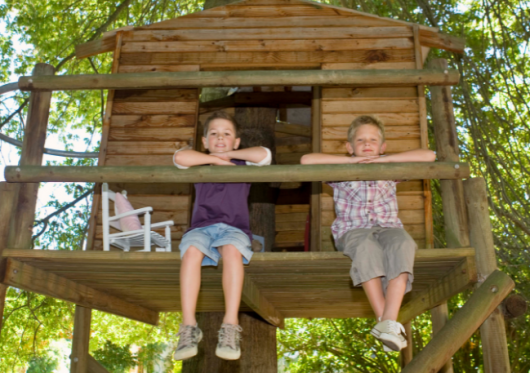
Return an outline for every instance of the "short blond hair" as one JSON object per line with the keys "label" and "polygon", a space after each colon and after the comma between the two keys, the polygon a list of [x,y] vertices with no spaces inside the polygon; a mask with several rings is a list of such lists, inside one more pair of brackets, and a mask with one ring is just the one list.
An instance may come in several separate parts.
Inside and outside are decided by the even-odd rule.
{"label": "short blond hair", "polygon": [[381,143],[385,143],[385,130],[383,122],[377,118],[373,116],[367,115],[362,115],[353,120],[348,130],[347,134],[348,142],[352,142],[355,137],[357,131],[360,126],[365,125],[372,125],[378,128],[379,133],[381,137]]}

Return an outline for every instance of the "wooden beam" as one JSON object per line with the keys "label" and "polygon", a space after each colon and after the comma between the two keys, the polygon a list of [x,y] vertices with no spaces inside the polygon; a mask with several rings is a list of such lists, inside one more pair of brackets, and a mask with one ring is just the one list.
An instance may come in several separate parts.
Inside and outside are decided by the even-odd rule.
{"label": "wooden beam", "polygon": [[[322,228],[321,223],[321,202],[322,182],[312,182],[311,186],[310,213],[310,222],[311,226],[310,237],[310,251],[316,252],[322,250],[321,233]],[[312,151],[315,153],[321,153],[322,137],[322,87],[314,86],[312,89],[313,96],[311,110],[311,141]]]}
{"label": "wooden beam", "polygon": [[[469,217],[470,237],[471,244],[476,245],[476,259],[479,282],[481,282],[488,276],[497,269],[497,262],[489,214],[489,209],[488,198],[485,179],[481,178],[473,178],[464,181],[464,193]],[[499,306],[482,325],[480,329],[484,361],[484,373],[510,372],[510,364],[504,318],[501,310]],[[479,289],[485,286],[486,282],[479,287]]]}
{"label": "wooden beam", "polygon": [[78,45],[76,45],[75,50],[76,58],[81,59],[96,55],[107,52],[111,52],[115,50],[116,46],[116,39],[115,35],[110,35],[108,37],[91,41],[89,42]]}
{"label": "wooden beam", "polygon": [[139,321],[152,325],[156,325],[158,321],[158,312],[128,302],[114,296],[75,282],[60,276],[39,269],[24,263],[9,258],[7,261],[6,271],[3,283],[21,289],[68,301],[84,307],[91,308]]}
{"label": "wooden beam", "polygon": [[244,279],[242,297],[242,301],[269,323],[277,327],[284,328],[284,317],[263,295],[253,280],[247,275]]}
{"label": "wooden beam", "polygon": [[[42,162],[47,131],[48,120],[51,102],[51,92],[33,92],[30,96],[30,103],[24,133],[24,138],[19,165],[23,166],[30,165],[36,165],[40,166]],[[37,183],[19,185],[16,206],[16,213],[12,216],[13,222],[9,243],[10,247],[26,249],[31,248],[31,240],[33,229],[39,184]],[[37,78],[41,76],[52,76],[55,72],[55,68],[49,64],[37,63],[33,71],[33,78]]]}
{"label": "wooden beam", "polygon": [[70,373],[88,373],[88,366],[89,346],[90,336],[91,314],[91,309],[77,305],[75,310],[74,325],[74,329],[72,343],[72,351],[70,357],[71,361],[70,368]]}
{"label": "wooden beam", "polygon": [[433,163],[406,163],[335,165],[273,165],[265,167],[239,167],[219,166],[215,167],[205,166],[194,167],[184,170],[179,170],[171,166],[104,166],[100,167],[56,166],[9,166],[5,168],[5,177],[8,182],[88,182],[167,183],[226,182],[296,182],[350,180],[406,180],[429,179],[457,179],[470,177],[470,168],[468,163],[435,162]]}
{"label": "wooden beam", "polygon": [[43,90],[60,91],[77,90],[128,89],[167,89],[183,87],[189,88],[210,87],[257,86],[306,86],[310,85],[327,86],[347,85],[353,87],[399,86],[430,85],[456,85],[459,81],[459,73],[455,70],[412,70],[281,70],[271,71],[211,71],[167,72],[134,73],[105,75],[101,74],[93,74],[45,77],[41,76],[24,76],[19,79],[18,86],[22,91]]}
{"label": "wooden beam", "polygon": [[456,312],[452,318],[421,352],[402,370],[402,373],[426,373],[437,372],[444,364],[471,336],[488,317],[515,286],[513,280],[503,272],[495,271],[488,278],[472,295],[460,310]]}
{"label": "wooden beam", "polygon": [[213,111],[211,109],[220,109],[232,107],[244,107],[248,106],[263,107],[277,107],[280,105],[294,105],[311,106],[311,92],[238,92],[232,95],[218,99],[200,103],[201,113]]}
{"label": "wooden beam", "polygon": [[426,30],[420,28],[420,42],[422,46],[442,49],[462,54],[464,53],[466,40],[463,38]]}
{"label": "wooden beam", "polygon": [[[431,95],[432,116],[436,143],[436,152],[439,161],[446,161],[459,162],[459,151],[458,136],[454,114],[451,87],[435,87],[430,87]],[[447,247],[452,248],[469,246],[469,230],[467,214],[465,205],[462,180],[440,180],[444,221],[445,235]],[[443,328],[449,319],[449,312],[447,304],[443,304],[431,310],[431,316],[434,335]],[[429,68],[448,69],[448,64],[445,59],[436,59],[429,62]],[[440,373],[453,373],[452,361],[448,360]]]}
{"label": "wooden beam", "polygon": [[109,371],[90,355],[88,355],[87,369],[87,373],[109,373]]}
{"label": "wooden beam", "polygon": [[466,257],[450,272],[449,272],[426,290],[417,295],[410,301],[402,306],[397,320],[402,323],[408,322],[428,310],[444,302],[477,282],[477,273],[473,257]]}

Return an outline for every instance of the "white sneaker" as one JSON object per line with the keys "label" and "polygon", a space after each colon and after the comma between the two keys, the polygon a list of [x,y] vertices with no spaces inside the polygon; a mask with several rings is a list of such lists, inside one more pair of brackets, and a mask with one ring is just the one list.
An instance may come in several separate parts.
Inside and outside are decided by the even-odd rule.
{"label": "white sneaker", "polygon": [[198,344],[202,339],[203,335],[202,331],[197,327],[199,326],[183,325],[181,324],[177,336],[180,336],[177,348],[174,354],[174,360],[184,360],[192,357],[197,355],[198,351]]}
{"label": "white sneaker", "polygon": [[407,346],[407,342],[405,338],[404,339],[405,331],[403,325],[395,321],[391,320],[387,320],[380,322],[371,330],[371,334],[376,338],[382,341],[384,348],[385,352],[394,351],[399,351]]}
{"label": "white sneaker", "polygon": [[219,341],[216,350],[216,356],[226,360],[235,360],[239,359],[241,355],[241,351],[240,346],[242,328],[238,325],[223,323],[219,332]]}

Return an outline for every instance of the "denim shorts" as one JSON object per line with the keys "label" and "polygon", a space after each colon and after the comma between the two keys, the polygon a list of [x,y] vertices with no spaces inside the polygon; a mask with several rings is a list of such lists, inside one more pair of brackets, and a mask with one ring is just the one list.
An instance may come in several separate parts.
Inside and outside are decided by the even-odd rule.
{"label": "denim shorts", "polygon": [[182,238],[179,248],[182,259],[185,253],[190,246],[194,246],[205,255],[201,266],[217,266],[221,256],[217,248],[221,246],[231,244],[243,255],[243,264],[248,264],[253,254],[251,247],[251,242],[247,234],[239,229],[223,223],[219,223],[208,226],[194,229],[186,233]]}

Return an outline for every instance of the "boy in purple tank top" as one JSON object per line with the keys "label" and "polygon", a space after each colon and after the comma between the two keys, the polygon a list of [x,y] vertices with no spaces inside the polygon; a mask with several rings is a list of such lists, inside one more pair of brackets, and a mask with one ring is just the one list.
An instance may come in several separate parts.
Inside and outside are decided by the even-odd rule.
{"label": "boy in purple tank top", "polygon": [[[190,227],[183,237],[179,247],[182,260],[180,278],[181,299],[183,318],[179,333],[180,338],[174,356],[175,360],[183,360],[195,356],[198,351],[198,344],[202,338],[202,333],[197,325],[195,313],[201,280],[201,265],[217,265],[219,258],[223,257],[223,271],[222,280],[225,302],[225,314],[219,335],[219,340],[216,350],[216,355],[227,360],[235,360],[240,358],[240,335],[242,331],[238,321],[238,313],[242,290],[244,275],[243,263],[247,265],[252,255],[251,245],[252,237],[249,224],[248,199],[250,183],[195,183],[196,196]],[[204,127],[203,145],[210,153],[206,154],[192,150],[178,150],[174,156],[174,164],[181,169],[201,165],[224,166],[269,165],[271,161],[271,151],[264,147],[255,147],[239,150],[240,140],[237,122],[225,112],[216,112],[206,120]]]}

